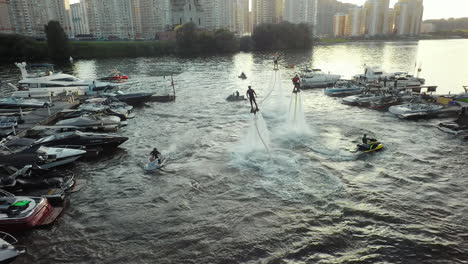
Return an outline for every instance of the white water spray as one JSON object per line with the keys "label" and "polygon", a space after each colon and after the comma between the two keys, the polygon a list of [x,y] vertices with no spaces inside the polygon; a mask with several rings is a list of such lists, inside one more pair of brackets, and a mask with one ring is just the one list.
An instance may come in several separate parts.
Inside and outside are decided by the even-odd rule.
{"label": "white water spray", "polygon": [[291,99],[290,100],[288,116],[287,123],[287,128],[293,132],[299,133],[302,134],[306,134],[311,132],[305,120],[305,116],[302,103],[301,92],[296,92],[298,93],[292,93]]}

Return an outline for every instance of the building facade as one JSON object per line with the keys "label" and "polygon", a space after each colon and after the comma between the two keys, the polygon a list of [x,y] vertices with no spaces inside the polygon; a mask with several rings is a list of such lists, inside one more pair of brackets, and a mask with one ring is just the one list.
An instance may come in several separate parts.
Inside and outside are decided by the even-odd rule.
{"label": "building facade", "polygon": [[412,36],[420,34],[421,30],[422,18],[424,8],[422,0],[399,0],[399,2],[395,4],[395,30],[396,34],[401,35],[410,35]]}
{"label": "building facade", "polygon": [[362,7],[353,7],[355,8],[350,8],[346,17],[345,28],[345,33],[343,33],[347,36],[361,36],[365,34],[366,30],[366,9]]}
{"label": "building facade", "polygon": [[90,34],[88,23],[87,15],[85,7],[84,0],[82,0],[83,2],[70,5],[71,15],[71,19],[74,32],[75,36],[80,35]]}
{"label": "building facade", "polygon": [[284,3],[283,16],[283,20],[293,23],[305,23],[313,25],[317,24],[317,6],[318,0],[285,0]]}
{"label": "building facade", "polygon": [[366,34],[371,36],[387,34],[388,13],[389,5],[389,0],[367,0],[364,6],[367,10],[366,17],[366,29],[367,27]]}
{"label": "building facade", "polygon": [[346,19],[347,15],[343,13],[339,13],[335,15],[333,21],[333,35],[336,37],[344,36],[345,34],[345,27]]}
{"label": "building facade", "polygon": [[314,31],[316,35],[323,36],[334,36],[334,26],[333,28],[334,15],[338,13],[347,13],[349,9],[357,6],[352,4],[346,3],[342,3],[336,0],[317,0],[317,6],[316,4],[317,14],[316,23],[314,27]]}
{"label": "building facade", "polygon": [[283,11],[283,0],[252,0],[251,5],[252,3],[252,13],[254,21],[253,22],[254,26],[264,23],[278,23],[282,21]]}
{"label": "building facade", "polygon": [[12,26],[10,19],[10,14],[9,9],[10,11],[10,5],[9,1],[5,0],[0,0],[0,33],[14,33],[14,29]]}

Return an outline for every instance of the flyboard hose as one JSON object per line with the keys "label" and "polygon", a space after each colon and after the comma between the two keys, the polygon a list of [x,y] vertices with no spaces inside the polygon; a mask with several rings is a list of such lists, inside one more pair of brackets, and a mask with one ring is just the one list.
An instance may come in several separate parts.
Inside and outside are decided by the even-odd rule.
{"label": "flyboard hose", "polygon": [[255,115],[254,120],[256,130],[259,137],[264,146],[268,153],[270,157],[271,158],[272,158],[271,153],[266,143],[262,137],[257,124],[257,119],[258,121],[257,115]]}
{"label": "flyboard hose", "polygon": [[277,77],[277,73],[280,71],[276,70],[274,75],[273,87],[270,91],[266,96],[260,103],[262,103],[267,100],[274,90],[276,85]]}

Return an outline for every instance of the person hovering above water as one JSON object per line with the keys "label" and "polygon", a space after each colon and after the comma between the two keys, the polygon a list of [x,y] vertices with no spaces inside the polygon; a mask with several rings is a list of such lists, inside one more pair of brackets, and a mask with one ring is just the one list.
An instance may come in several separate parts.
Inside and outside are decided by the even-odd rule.
{"label": "person hovering above water", "polygon": [[294,83],[293,93],[296,93],[300,91],[300,80],[298,75],[296,74],[294,78],[292,79],[293,85]]}
{"label": "person hovering above water", "polygon": [[[255,99],[256,95],[255,91],[250,87],[252,86],[248,86],[248,90],[247,90],[246,94],[249,99],[251,106],[251,112],[254,113],[259,110]],[[255,103],[255,108],[253,107],[253,103]]]}
{"label": "person hovering above water", "polygon": [[273,58],[274,66],[274,70],[278,70],[279,69],[278,64],[278,60],[279,56],[278,52],[276,52]]}

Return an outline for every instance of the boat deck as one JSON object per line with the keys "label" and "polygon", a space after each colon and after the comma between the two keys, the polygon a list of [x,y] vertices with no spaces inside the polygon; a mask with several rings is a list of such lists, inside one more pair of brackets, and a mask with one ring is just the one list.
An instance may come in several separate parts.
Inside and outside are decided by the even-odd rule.
{"label": "boat deck", "polygon": [[55,101],[53,106],[49,108],[42,108],[35,110],[23,115],[24,123],[18,125],[15,129],[18,136],[25,136],[26,132],[30,129],[38,125],[46,125],[50,124],[59,118],[60,112],[66,109],[70,109],[78,107],[78,102],[70,103],[66,101]]}

